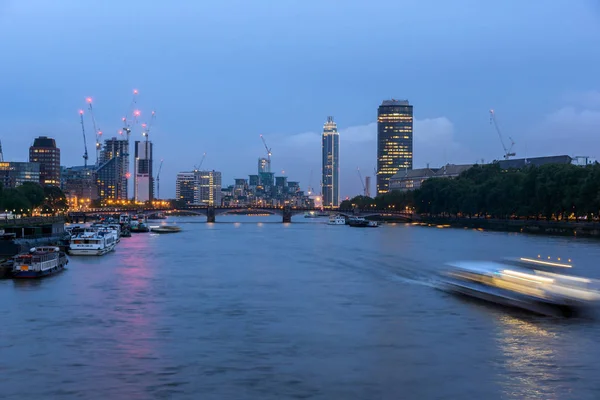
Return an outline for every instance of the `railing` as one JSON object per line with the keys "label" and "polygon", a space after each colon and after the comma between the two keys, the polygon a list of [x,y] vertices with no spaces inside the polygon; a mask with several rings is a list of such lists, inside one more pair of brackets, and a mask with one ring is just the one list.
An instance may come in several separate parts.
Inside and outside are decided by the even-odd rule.
{"label": "railing", "polygon": [[61,216],[43,217],[23,217],[15,218],[11,216],[5,216],[4,218],[0,218],[0,226],[5,226],[28,225],[36,225],[65,222],[65,218]]}

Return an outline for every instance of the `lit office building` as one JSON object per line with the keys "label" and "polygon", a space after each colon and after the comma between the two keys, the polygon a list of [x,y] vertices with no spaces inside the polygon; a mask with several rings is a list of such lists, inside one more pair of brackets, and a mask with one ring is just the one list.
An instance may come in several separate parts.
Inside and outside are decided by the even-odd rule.
{"label": "lit office building", "polygon": [[152,173],[153,151],[153,146],[151,141],[135,141],[134,178],[134,199],[141,202],[152,201],[154,197],[154,181]]}
{"label": "lit office building", "polygon": [[333,120],[333,117],[329,116],[323,128],[322,139],[322,184],[323,206],[328,208],[339,207],[339,135],[336,124]]}
{"label": "lit office building", "polygon": [[73,207],[78,207],[89,206],[92,201],[98,199],[98,191],[96,173],[92,167],[76,166],[74,167],[64,168],[61,175],[62,188],[69,203]]}
{"label": "lit office building", "polygon": [[377,195],[389,192],[389,179],[401,169],[411,170],[413,166],[413,106],[406,100],[384,100],[378,109],[377,140]]}
{"label": "lit office building", "polygon": [[60,149],[57,147],[54,139],[44,136],[40,136],[34,140],[33,144],[29,150],[29,162],[38,163],[40,170],[39,184],[44,185],[60,186]]}
{"label": "lit office building", "polygon": [[113,138],[105,141],[104,146],[100,154],[100,163],[97,169],[97,182],[99,198],[103,200],[128,200],[128,168],[129,164],[128,141]]}
{"label": "lit office building", "polygon": [[0,162],[0,182],[4,188],[14,188],[19,186],[26,182],[40,183],[40,164],[33,162]]}
{"label": "lit office building", "polygon": [[196,176],[198,188],[198,198],[200,203],[215,206],[221,206],[221,172],[214,171],[196,171]]}

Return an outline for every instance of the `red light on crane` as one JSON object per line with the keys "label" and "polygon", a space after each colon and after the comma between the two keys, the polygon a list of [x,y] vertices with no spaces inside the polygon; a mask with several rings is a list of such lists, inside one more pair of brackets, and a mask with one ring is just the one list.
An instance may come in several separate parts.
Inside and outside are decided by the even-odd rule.
{"label": "red light on crane", "polygon": [[83,110],[79,110],[79,114],[82,115],[83,115],[84,111]]}
{"label": "red light on crane", "polygon": [[141,114],[142,113],[138,110],[135,110],[133,114],[135,117],[139,117]]}
{"label": "red light on crane", "polygon": [[86,100],[88,103],[92,103],[92,98],[91,97],[87,97]]}
{"label": "red light on crane", "polygon": [[98,134],[99,136],[102,135],[102,131],[98,131]]}
{"label": "red light on crane", "polygon": [[133,89],[133,94],[136,95],[138,94],[138,90],[137,89]]}
{"label": "red light on crane", "polygon": [[131,176],[131,173],[129,172],[128,171],[125,175],[125,176],[128,180]]}

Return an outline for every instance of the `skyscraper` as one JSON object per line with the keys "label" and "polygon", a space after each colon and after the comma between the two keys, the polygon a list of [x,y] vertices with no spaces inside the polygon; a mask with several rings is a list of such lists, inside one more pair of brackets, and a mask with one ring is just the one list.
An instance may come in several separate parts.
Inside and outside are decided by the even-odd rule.
{"label": "skyscraper", "polygon": [[139,201],[143,202],[153,200],[154,189],[153,168],[152,170],[153,156],[153,146],[151,141],[135,141],[134,179],[134,195],[135,201]]}
{"label": "skyscraper", "polygon": [[413,165],[413,106],[409,104],[408,100],[384,100],[378,109],[377,140],[377,195],[389,192],[389,179],[400,169],[412,169]]}
{"label": "skyscraper", "polygon": [[269,166],[268,159],[263,157],[262,157],[258,159],[258,171],[259,175],[261,173],[271,172],[269,170]]}
{"label": "skyscraper", "polygon": [[329,208],[339,206],[339,134],[337,130],[337,126],[332,116],[328,116],[323,128],[322,139],[322,186],[323,206]]}
{"label": "skyscraper", "polygon": [[60,149],[57,147],[54,139],[44,136],[40,136],[34,140],[33,144],[29,150],[29,161],[32,162],[39,163],[40,167],[40,178],[39,183],[42,185],[47,185],[60,186]]}
{"label": "skyscraper", "polygon": [[116,200],[127,200],[128,196],[128,174],[127,174],[129,162],[128,141],[114,138],[105,140],[104,147],[100,154],[100,163],[97,170],[97,182],[99,198],[103,200],[107,199]]}

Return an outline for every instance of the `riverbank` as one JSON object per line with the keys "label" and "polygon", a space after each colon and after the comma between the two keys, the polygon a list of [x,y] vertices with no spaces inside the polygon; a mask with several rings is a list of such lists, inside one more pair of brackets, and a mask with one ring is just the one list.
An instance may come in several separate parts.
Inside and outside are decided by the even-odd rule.
{"label": "riverbank", "polygon": [[551,221],[537,220],[509,220],[474,218],[459,218],[427,217],[421,216],[420,223],[429,225],[462,228],[480,229],[484,230],[525,233],[533,234],[583,237],[600,238],[600,223],[580,222]]}

